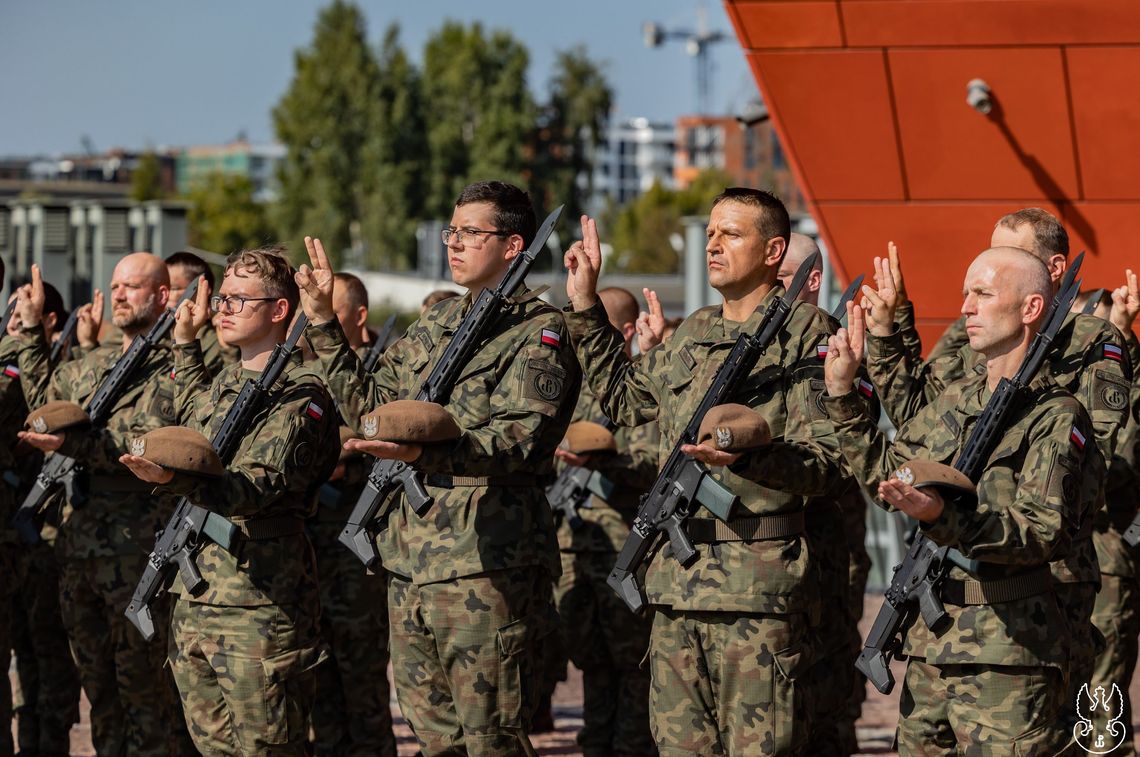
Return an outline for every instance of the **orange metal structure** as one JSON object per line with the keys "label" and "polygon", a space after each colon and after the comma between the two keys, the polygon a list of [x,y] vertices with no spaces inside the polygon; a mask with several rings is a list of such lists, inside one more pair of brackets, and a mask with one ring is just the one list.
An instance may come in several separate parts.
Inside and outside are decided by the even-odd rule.
{"label": "orange metal structure", "polygon": [[[1136,0],[725,0],[726,6],[804,195],[834,258],[841,279],[869,271],[872,256],[885,254],[886,242],[893,239],[904,253],[908,288],[916,302],[925,344],[929,345],[959,310],[961,281],[968,261],[987,245],[996,219],[1026,205],[1045,207],[1061,217],[1069,232],[1073,251],[1088,250],[1082,274],[1086,288],[1121,285],[1125,266],[1140,267],[1140,2]],[[967,83],[977,77],[989,84],[995,105],[987,116],[966,103]]]}

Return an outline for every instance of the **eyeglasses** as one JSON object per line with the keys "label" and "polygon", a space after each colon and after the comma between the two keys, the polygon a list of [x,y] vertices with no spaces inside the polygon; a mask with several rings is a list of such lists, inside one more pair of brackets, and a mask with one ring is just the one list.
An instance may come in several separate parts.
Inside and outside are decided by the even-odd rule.
{"label": "eyeglasses", "polygon": [[273,297],[257,297],[223,296],[215,295],[210,298],[209,302],[211,310],[216,313],[223,312],[230,314],[236,314],[241,313],[244,307],[247,302],[273,301],[281,298]]}
{"label": "eyeglasses", "polygon": [[484,230],[467,228],[459,229],[449,228],[441,229],[441,238],[444,243],[448,245],[450,239],[454,236],[456,240],[457,244],[474,248],[482,247],[487,238],[478,235],[491,235],[501,237],[506,237],[510,235],[505,232],[494,230]]}

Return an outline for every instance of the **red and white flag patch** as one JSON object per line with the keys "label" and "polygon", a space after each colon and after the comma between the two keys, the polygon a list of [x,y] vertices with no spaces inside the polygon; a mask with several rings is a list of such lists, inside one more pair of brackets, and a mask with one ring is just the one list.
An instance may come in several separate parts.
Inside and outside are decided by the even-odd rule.
{"label": "red and white flag patch", "polygon": [[1104,357],[1118,362],[1122,362],[1122,349],[1114,344],[1104,344]]}
{"label": "red and white flag patch", "polygon": [[827,342],[817,345],[817,357],[821,360],[825,360],[827,356],[828,352],[828,347]]}
{"label": "red and white flag patch", "polygon": [[560,347],[560,335],[558,331],[543,328],[541,331],[541,344],[553,347]]}
{"label": "red and white flag patch", "polygon": [[1070,440],[1079,450],[1083,450],[1086,442],[1086,437],[1078,430],[1076,426],[1073,426],[1071,430]]}
{"label": "red and white flag patch", "polygon": [[873,385],[869,382],[859,378],[858,385],[858,392],[866,398],[871,398],[874,393]]}
{"label": "red and white flag patch", "polygon": [[311,418],[315,420],[319,420],[323,417],[324,411],[321,407],[314,402],[310,402],[305,409],[304,413]]}
{"label": "red and white flag patch", "polygon": [[20,372],[16,365],[9,364],[4,367],[3,371],[3,375],[9,378],[19,378]]}

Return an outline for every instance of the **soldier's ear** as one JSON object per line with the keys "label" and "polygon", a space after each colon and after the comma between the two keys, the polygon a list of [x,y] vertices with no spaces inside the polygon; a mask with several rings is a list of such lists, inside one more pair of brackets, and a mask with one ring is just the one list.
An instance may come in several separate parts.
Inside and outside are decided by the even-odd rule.
{"label": "soldier's ear", "polygon": [[1046,312],[1044,296],[1034,293],[1026,296],[1023,305],[1023,314],[1022,312],[1023,323],[1029,324],[1037,322]]}
{"label": "soldier's ear", "polygon": [[787,240],[782,237],[773,237],[766,242],[764,253],[764,262],[765,266],[778,269],[786,252]]}
{"label": "soldier's ear", "polygon": [[517,234],[513,234],[507,238],[507,245],[504,256],[504,259],[508,261],[513,260],[519,254],[525,250],[526,246],[522,236]]}

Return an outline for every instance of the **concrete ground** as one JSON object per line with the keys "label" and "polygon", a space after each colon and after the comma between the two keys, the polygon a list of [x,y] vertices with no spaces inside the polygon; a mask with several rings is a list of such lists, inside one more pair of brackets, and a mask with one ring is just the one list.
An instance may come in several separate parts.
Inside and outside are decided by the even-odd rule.
{"label": "concrete ground", "polygon": [[[580,755],[573,737],[581,726],[581,675],[572,666],[568,680],[559,686],[554,697],[556,731],[531,737],[540,755]],[[895,755],[890,748],[897,719],[898,701],[904,665],[896,663],[894,673],[899,684],[891,695],[884,696],[868,686],[868,698],[863,709],[863,715],[857,726],[862,755]],[[81,723],[72,728],[72,757],[90,757],[94,755],[87,718],[87,704],[85,698],[81,704]],[[400,755],[414,755],[417,751],[416,742],[393,701],[393,712],[397,720],[397,734]],[[868,594],[862,626],[865,633],[883,600],[881,596]],[[1140,680],[1133,680],[1130,692],[1132,702],[1140,701]]]}

